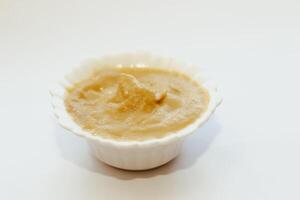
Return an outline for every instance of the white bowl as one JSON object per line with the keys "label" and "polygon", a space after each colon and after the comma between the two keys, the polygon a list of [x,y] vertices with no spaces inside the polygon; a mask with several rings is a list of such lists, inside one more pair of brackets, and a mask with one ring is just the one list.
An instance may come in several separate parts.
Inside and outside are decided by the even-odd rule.
{"label": "white bowl", "polygon": [[[102,161],[112,166],[123,169],[132,170],[142,170],[154,168],[164,164],[176,157],[179,153],[183,142],[186,137],[191,134],[199,127],[206,122],[213,113],[217,107],[222,101],[215,84],[196,66],[183,64],[170,58],[166,58],[142,52],[122,54],[108,56],[98,59],[89,60],[70,73],[50,91],[54,113],[62,127],[81,137],[85,138],[90,146],[96,157]],[[90,76],[96,68],[107,67],[115,67],[117,66],[147,66],[163,68],[169,68],[186,73],[192,78],[200,83],[203,87],[207,89],[210,97],[208,108],[196,121],[185,128],[164,137],[156,139],[152,139],[144,141],[120,141],[96,136],[82,129],[79,125],[74,122],[65,107],[64,100],[67,89],[75,83]]]}

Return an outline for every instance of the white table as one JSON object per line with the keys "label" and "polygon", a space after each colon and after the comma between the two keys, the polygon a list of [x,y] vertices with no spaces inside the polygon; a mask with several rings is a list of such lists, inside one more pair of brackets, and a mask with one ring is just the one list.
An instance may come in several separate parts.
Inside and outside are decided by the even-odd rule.
{"label": "white table", "polygon": [[[0,115],[1,124],[0,157],[0,199],[44,200],[119,199],[153,199],[258,200],[262,199],[273,200],[300,200],[300,120],[300,88],[300,4],[298,0],[276,1],[261,0],[251,1],[162,1],[158,0],[146,1],[67,1],[1,0],[0,5]],[[209,71],[220,84],[224,98],[223,103],[211,120],[186,142],[181,155],[173,162],[155,170],[142,172],[128,172],[115,169],[98,162],[90,153],[85,142],[81,139],[66,132],[58,126],[51,111],[48,89],[52,83],[84,59],[111,53],[144,50],[181,59],[198,65]]]}

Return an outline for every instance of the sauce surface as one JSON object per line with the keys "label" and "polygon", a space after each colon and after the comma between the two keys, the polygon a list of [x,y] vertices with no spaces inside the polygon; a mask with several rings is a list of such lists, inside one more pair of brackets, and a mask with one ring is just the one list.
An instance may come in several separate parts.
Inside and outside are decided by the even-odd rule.
{"label": "sauce surface", "polygon": [[67,109],[74,121],[84,129],[95,135],[120,140],[138,140],[138,141],[162,137],[175,132],[187,126],[192,123],[206,111],[209,101],[209,96],[207,90],[186,75],[179,72],[164,69],[147,67],[148,68],[126,67],[120,68],[113,68],[98,70],[89,78],[75,84],[68,92],[65,99],[65,104]]}

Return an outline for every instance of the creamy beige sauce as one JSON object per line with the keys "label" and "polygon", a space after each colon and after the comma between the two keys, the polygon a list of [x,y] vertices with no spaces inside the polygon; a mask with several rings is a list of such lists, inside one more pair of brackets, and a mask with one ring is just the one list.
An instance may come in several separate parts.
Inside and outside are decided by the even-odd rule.
{"label": "creamy beige sauce", "polygon": [[84,129],[96,135],[119,140],[144,140],[154,138],[159,138],[177,131],[187,126],[196,120],[207,108],[209,100],[208,91],[186,75],[179,72],[156,68],[151,68],[123,67],[121,68],[113,68],[100,70],[94,73],[91,77],[76,84],[70,89],[65,99],[65,104],[68,111],[76,122]]}

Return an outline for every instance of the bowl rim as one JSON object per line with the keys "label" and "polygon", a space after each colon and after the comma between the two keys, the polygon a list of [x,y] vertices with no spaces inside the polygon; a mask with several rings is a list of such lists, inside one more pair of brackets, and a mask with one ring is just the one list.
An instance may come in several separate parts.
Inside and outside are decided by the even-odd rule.
{"label": "bowl rim", "polygon": [[[207,73],[192,65],[188,65],[171,58],[159,56],[146,52],[136,52],[132,53],[127,53],[111,55],[102,57],[99,59],[89,59],[78,67],[74,69],[69,73],[60,81],[57,82],[49,91],[51,96],[51,100],[53,111],[60,125],[65,129],[79,136],[89,140],[95,141],[106,146],[112,146],[120,148],[145,147],[151,147],[155,145],[165,145],[184,138],[192,133],[206,122],[214,112],[217,107],[221,104],[222,100],[217,84],[208,77]],[[193,70],[193,75],[192,79],[202,85],[208,92],[210,98],[208,106],[205,112],[191,124],[184,128],[169,134],[163,137],[144,140],[140,141],[130,140],[115,140],[111,138],[107,138],[100,136],[96,136],[87,131],[82,129],[79,125],[75,123],[65,107],[64,101],[67,90],[72,84],[70,80],[70,75],[77,75],[85,70],[90,66],[94,66],[106,59],[110,59],[119,58],[126,59],[126,57],[131,58],[147,57],[165,62],[180,66],[184,65],[186,67]],[[201,76],[202,83],[194,77]],[[115,65],[111,67],[118,67],[121,65]]]}

